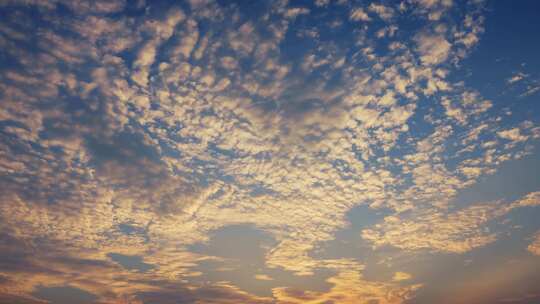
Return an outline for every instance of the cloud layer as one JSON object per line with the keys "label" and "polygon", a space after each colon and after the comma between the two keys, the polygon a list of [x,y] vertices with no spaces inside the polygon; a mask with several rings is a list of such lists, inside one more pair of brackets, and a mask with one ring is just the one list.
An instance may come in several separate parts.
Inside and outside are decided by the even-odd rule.
{"label": "cloud layer", "polygon": [[[0,295],[27,303],[43,303],[36,292],[43,287],[71,286],[93,294],[102,303],[404,303],[426,284],[404,269],[389,269],[386,279],[368,277],[366,261],[346,257],[317,259],[315,251],[350,225],[346,215],[355,207],[364,206],[388,213],[381,221],[356,231],[375,253],[389,247],[404,254],[416,252],[465,254],[497,241],[506,230],[491,231],[492,222],[503,222],[513,211],[540,205],[538,192],[525,193],[517,200],[480,201],[464,206],[454,200],[459,192],[476,185],[482,177],[496,174],[502,165],[529,156],[540,135],[538,121],[513,117],[508,109],[487,98],[453,74],[479,43],[484,29],[484,4],[477,0],[458,4],[448,0],[360,3],[317,1],[312,5],[299,6],[283,1],[248,4],[193,0],[179,4],[114,1],[50,1],[4,1],[0,9],[5,17],[0,22],[1,69],[0,78],[0,228]],[[272,285],[268,294],[253,294],[233,284],[231,280],[212,280],[197,268],[208,262],[230,263],[229,259],[192,249],[210,241],[214,232],[237,224],[249,224],[271,236],[274,245],[264,249],[264,271],[281,271],[297,278],[313,277],[326,270],[327,290],[297,289],[264,272],[254,278]],[[111,254],[133,258],[148,267],[129,269],[111,259]],[[538,236],[525,250],[538,255]],[[526,76],[517,73],[507,84],[517,83]],[[391,257],[382,257],[377,264],[386,264]]]}

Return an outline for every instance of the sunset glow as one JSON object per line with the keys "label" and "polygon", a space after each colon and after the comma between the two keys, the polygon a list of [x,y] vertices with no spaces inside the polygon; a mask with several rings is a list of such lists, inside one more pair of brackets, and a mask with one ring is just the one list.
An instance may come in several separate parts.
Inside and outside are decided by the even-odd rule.
{"label": "sunset glow", "polygon": [[540,1],[427,0],[377,1],[335,0],[256,0],[246,1],[206,0],[172,1],[130,0],[0,0],[0,304],[157,304],[180,303],[447,304],[540,303]]}

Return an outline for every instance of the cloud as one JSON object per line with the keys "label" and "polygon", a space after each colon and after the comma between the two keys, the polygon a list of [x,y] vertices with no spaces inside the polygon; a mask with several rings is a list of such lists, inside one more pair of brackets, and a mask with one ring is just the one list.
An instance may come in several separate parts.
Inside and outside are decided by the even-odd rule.
{"label": "cloud", "polygon": [[296,18],[297,16],[302,15],[309,14],[310,10],[306,8],[296,7],[294,8],[289,8],[285,13],[285,17],[292,19]]}
{"label": "cloud", "polygon": [[269,276],[264,274],[259,274],[255,275],[255,277],[256,280],[270,281],[274,280]]}
{"label": "cloud", "polygon": [[368,8],[369,11],[372,12],[376,13],[380,18],[386,21],[390,19],[394,16],[394,11],[392,8],[385,6],[382,4],[371,3]]}
{"label": "cloud", "polygon": [[509,84],[513,84],[518,82],[522,80],[528,76],[528,75],[521,72],[520,72],[507,79],[506,82]]}
{"label": "cloud", "polygon": [[[365,21],[378,16],[393,25],[361,27],[342,35],[330,35],[318,12],[275,2],[246,13],[240,5],[221,5],[212,1],[190,1],[191,9],[115,2],[90,4],[74,2],[62,13],[56,2],[24,3],[41,7],[34,12],[16,3],[8,7],[24,20],[32,20],[34,13],[44,20],[33,37],[33,25],[26,28],[10,18],[2,28],[2,53],[12,65],[1,66],[0,152],[0,225],[5,241],[0,248],[9,254],[0,272],[11,280],[0,282],[2,292],[14,297],[31,298],[36,286],[72,286],[94,294],[105,303],[127,298],[131,301],[170,302],[184,301],[271,303],[277,299],[294,303],[326,301],[400,303],[410,298],[419,285],[408,285],[406,273],[393,271],[395,279],[385,283],[362,277],[363,266],[351,260],[318,258],[315,254],[321,244],[336,239],[336,233],[350,225],[346,215],[353,207],[364,205],[389,211],[384,222],[362,228],[362,237],[376,247],[391,245],[404,251],[420,249],[448,252],[465,252],[494,241],[499,233],[484,230],[486,224],[506,208],[503,203],[479,204],[458,209],[451,203],[458,191],[475,183],[480,177],[494,172],[502,162],[523,155],[522,141],[534,137],[535,123],[517,127],[510,121],[493,117],[491,101],[449,77],[451,67],[435,67],[451,58],[450,26],[431,27],[418,23],[400,37],[396,7],[374,4],[327,17]],[[193,245],[207,242],[212,232],[234,224],[252,224],[277,241],[265,254],[264,266],[254,278],[281,286],[279,271],[307,280],[320,271],[331,271],[329,291],[300,291],[290,287],[274,288],[272,298],[250,294],[227,282],[217,282],[195,269],[200,262],[218,258],[190,251]],[[152,267],[145,272],[128,271],[109,259],[111,253],[140,259]],[[299,45],[300,16],[318,26],[305,29],[313,39]],[[427,9],[452,8],[447,2],[420,2]],[[532,195],[511,206],[536,206],[536,196]],[[393,40],[387,52],[381,52],[376,37]],[[40,251],[34,258],[30,253],[34,244]],[[330,3],[319,1],[319,11]],[[441,104],[429,102],[441,95]],[[404,9],[398,13],[415,19]],[[25,35],[35,40],[31,46]]]}
{"label": "cloud", "polygon": [[[287,303],[374,303],[405,303],[413,297],[416,291],[422,285],[411,285],[404,287],[391,283],[376,282],[365,280],[361,274],[362,267],[353,263],[347,267],[351,269],[340,269],[338,273],[334,276],[330,277],[327,281],[333,285],[328,292],[301,291],[290,288],[273,288],[273,296],[280,302]],[[344,262],[343,266],[348,264]]]}
{"label": "cloud", "polygon": [[453,6],[453,0],[414,0],[410,2],[417,6],[416,9],[419,13],[426,15],[428,19],[433,21],[440,20],[442,15],[451,7]]}
{"label": "cloud", "polygon": [[186,23],[184,30],[180,35],[180,42],[172,50],[172,56],[178,55],[182,55],[185,59],[189,59],[199,39],[198,25],[196,21],[192,19],[188,19]]}
{"label": "cloud", "polygon": [[533,240],[527,248],[528,251],[535,255],[539,255],[540,257],[540,233],[536,233],[533,238]]}
{"label": "cloud", "polygon": [[146,303],[179,303],[177,302],[196,303],[250,303],[259,304],[272,303],[272,299],[265,297],[259,297],[242,291],[226,282],[222,282],[209,286],[202,286],[198,287],[184,286],[181,285],[177,286],[173,285],[169,286],[168,290],[158,291],[141,292],[136,297]]}
{"label": "cloud", "polygon": [[149,69],[154,62],[157,53],[157,49],[163,42],[168,40],[173,34],[175,28],[185,17],[184,13],[181,10],[173,9],[168,14],[165,20],[158,22],[149,23],[148,30],[153,34],[155,38],[149,41],[139,50],[137,58],[134,63],[136,70],[132,78],[138,85],[145,87],[148,85]]}
{"label": "cloud", "polygon": [[511,129],[505,130],[497,132],[497,135],[501,138],[514,142],[518,142],[525,141],[529,138],[527,136],[521,135],[520,129],[518,128],[513,128]]}
{"label": "cloud", "polygon": [[423,65],[435,65],[439,64],[443,62],[448,58],[451,48],[451,44],[441,35],[436,35],[422,33],[414,38],[417,44],[417,50],[420,55],[420,59]]}
{"label": "cloud", "polygon": [[371,20],[367,13],[365,12],[363,8],[354,8],[351,12],[349,18],[350,20],[357,21],[369,21]]}
{"label": "cloud", "polygon": [[402,281],[409,280],[413,277],[409,274],[404,272],[396,272],[393,277],[392,280],[395,281]]}
{"label": "cloud", "polygon": [[519,96],[522,97],[530,96],[540,91],[540,86],[538,83],[534,83],[527,86],[527,90]]}
{"label": "cloud", "polygon": [[362,238],[372,243],[374,247],[389,245],[406,250],[426,250],[459,253],[464,253],[476,248],[484,246],[497,240],[497,234],[488,230],[487,226],[490,222],[505,215],[515,208],[527,206],[535,206],[539,204],[538,192],[533,192],[516,201],[506,204],[499,202],[493,202],[473,205],[453,212],[445,212],[435,209],[417,210],[406,216],[391,216],[385,217],[383,222],[377,224],[372,228],[362,230]]}
{"label": "cloud", "polygon": [[483,216],[486,212],[485,208],[478,207],[466,210],[447,216],[442,213],[435,211],[427,211],[415,215],[416,220],[403,220],[397,217],[389,217],[385,218],[384,223],[376,224],[374,229],[366,229],[362,231],[362,238],[371,242],[376,248],[385,245],[391,245],[398,248],[408,250],[417,250],[422,249],[451,252],[461,253],[469,251],[474,248],[483,246],[494,241],[497,237],[492,233],[483,234],[480,227],[489,219]]}
{"label": "cloud", "polygon": [[528,207],[536,206],[540,205],[540,192],[531,192],[525,196],[521,199],[514,202],[510,205],[514,208],[521,207],[525,207],[530,206]]}
{"label": "cloud", "polygon": [[446,111],[446,114],[450,117],[456,120],[461,124],[465,124],[467,120],[467,116],[463,110],[461,108],[453,106],[451,101],[448,99],[443,99],[441,103],[442,103]]}

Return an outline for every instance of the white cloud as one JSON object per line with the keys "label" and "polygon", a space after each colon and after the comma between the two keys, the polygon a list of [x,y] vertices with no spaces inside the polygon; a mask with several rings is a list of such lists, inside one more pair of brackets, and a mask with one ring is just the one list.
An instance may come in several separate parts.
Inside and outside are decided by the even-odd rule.
{"label": "white cloud", "polygon": [[420,34],[415,37],[415,40],[417,44],[417,50],[420,55],[421,62],[425,65],[435,65],[439,64],[443,62],[448,58],[451,48],[451,44],[441,35]]}
{"label": "white cloud", "polygon": [[368,9],[371,13],[372,12],[376,13],[380,18],[386,21],[390,19],[394,16],[394,11],[392,8],[385,6],[381,4],[371,3]]}
{"label": "white cloud", "polygon": [[288,18],[293,19],[300,15],[302,15],[309,14],[310,10],[306,8],[297,7],[295,8],[286,9],[288,10],[285,12],[285,16]]}
{"label": "white cloud", "polygon": [[355,21],[368,21],[372,20],[370,18],[364,10],[365,9],[361,8],[357,7],[352,10],[349,16],[349,19]]}
{"label": "white cloud", "polygon": [[525,74],[521,72],[518,73],[511,77],[506,80],[508,84],[513,84],[518,82],[522,80],[528,76],[528,75]]}
{"label": "white cloud", "polygon": [[513,128],[511,129],[505,130],[497,132],[497,135],[502,138],[514,142],[520,142],[528,140],[528,136],[522,135],[520,129],[518,128]]}

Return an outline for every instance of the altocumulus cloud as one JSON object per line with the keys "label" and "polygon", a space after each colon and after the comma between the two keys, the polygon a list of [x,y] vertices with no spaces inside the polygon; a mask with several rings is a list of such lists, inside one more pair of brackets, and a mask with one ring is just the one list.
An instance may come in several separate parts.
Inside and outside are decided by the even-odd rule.
{"label": "altocumulus cloud", "polygon": [[[512,105],[503,104],[460,79],[460,67],[481,42],[487,9],[482,1],[416,1],[360,3],[345,1],[318,1],[302,4],[274,1],[252,3],[191,0],[179,3],[163,1],[3,1],[0,5],[0,207],[0,300],[43,304],[40,290],[75,290],[100,303],[403,303],[413,300],[429,282],[393,260],[440,254],[464,255],[497,242],[512,230],[509,217],[520,210],[536,210],[540,203],[539,192],[521,193],[521,198],[476,201],[465,206],[454,200],[461,191],[476,185],[483,177],[496,174],[501,166],[530,157],[540,136],[537,117],[510,115]],[[227,266],[231,258],[192,249],[211,240],[212,233],[233,225],[247,225],[266,232],[275,242],[264,248],[264,269],[257,269],[252,284],[267,284],[268,293],[247,292],[232,279],[203,272],[198,267],[210,261]],[[358,205],[386,213],[382,220],[354,231],[372,257],[364,259],[344,254],[322,258],[317,250],[352,226],[347,216]],[[521,252],[539,254],[538,226],[524,238]],[[330,288],[287,286],[287,275],[301,281],[316,277]],[[143,269],[122,266],[121,257],[134,259]],[[385,272],[374,276],[370,268],[385,264]],[[518,74],[506,83],[516,83],[524,77]],[[489,230],[493,222],[501,222],[497,231]]]}

